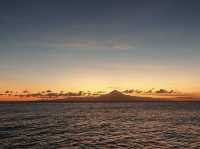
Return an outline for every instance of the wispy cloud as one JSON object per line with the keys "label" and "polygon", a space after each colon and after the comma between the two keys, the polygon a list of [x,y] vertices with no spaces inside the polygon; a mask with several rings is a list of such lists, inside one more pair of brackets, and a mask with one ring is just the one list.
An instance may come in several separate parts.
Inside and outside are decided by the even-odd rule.
{"label": "wispy cloud", "polygon": [[58,47],[73,49],[83,49],[101,50],[126,50],[133,49],[134,47],[133,45],[127,42],[118,40],[112,40],[100,41],[88,39],[86,40],[77,40],[60,42],[49,43],[49,46]]}

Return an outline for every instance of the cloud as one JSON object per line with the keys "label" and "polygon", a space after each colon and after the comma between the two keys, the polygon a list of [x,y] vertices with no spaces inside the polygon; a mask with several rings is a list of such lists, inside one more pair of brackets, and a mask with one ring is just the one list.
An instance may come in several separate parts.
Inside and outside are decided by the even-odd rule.
{"label": "cloud", "polygon": [[152,94],[154,92],[154,88],[151,89],[145,92],[146,93],[148,94]]}
{"label": "cloud", "polygon": [[136,91],[132,89],[128,90],[124,90],[123,93],[128,94],[134,93]]}
{"label": "cloud", "polygon": [[70,40],[59,42],[48,43],[50,44],[48,45],[55,47],[59,47],[72,49],[86,49],[99,50],[97,49],[106,50],[125,50],[132,49],[133,47],[133,45],[125,41],[117,40],[113,39],[111,40],[107,40],[99,41],[91,39],[82,39],[78,40]]}
{"label": "cloud", "polygon": [[173,90],[169,90],[169,91],[165,89],[162,89],[158,90],[154,93],[161,94],[170,94],[177,93]]}

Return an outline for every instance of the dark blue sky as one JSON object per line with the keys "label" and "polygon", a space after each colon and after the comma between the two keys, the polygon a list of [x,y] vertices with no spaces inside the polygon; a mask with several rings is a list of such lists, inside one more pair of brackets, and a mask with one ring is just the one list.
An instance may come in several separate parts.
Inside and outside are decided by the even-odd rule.
{"label": "dark blue sky", "polygon": [[[44,89],[48,88],[59,89],[85,90],[90,89],[106,89],[110,86],[116,86],[116,88],[127,88],[134,87],[143,88],[160,87],[173,88],[188,91],[198,91],[200,87],[199,71],[200,63],[200,2],[197,0],[31,0],[2,0],[0,7],[0,70],[1,68],[0,88],[5,89]],[[191,84],[186,87],[182,85]]]}

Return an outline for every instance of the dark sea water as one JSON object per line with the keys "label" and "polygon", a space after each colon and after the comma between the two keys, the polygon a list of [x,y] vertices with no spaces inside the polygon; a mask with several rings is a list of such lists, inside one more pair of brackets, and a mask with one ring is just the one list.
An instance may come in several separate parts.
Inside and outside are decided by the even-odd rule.
{"label": "dark sea water", "polygon": [[191,103],[181,102],[177,103],[173,102],[142,102],[140,103],[26,103],[0,104],[0,148],[17,148],[21,149],[26,148],[48,149],[61,148],[74,149],[101,148],[132,148],[145,149],[168,148],[200,148],[200,103],[195,102]]}

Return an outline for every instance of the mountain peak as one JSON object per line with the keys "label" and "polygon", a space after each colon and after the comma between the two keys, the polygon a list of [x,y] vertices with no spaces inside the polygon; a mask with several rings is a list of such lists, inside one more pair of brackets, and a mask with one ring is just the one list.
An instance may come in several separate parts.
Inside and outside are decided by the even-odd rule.
{"label": "mountain peak", "polygon": [[124,94],[117,90],[113,90],[112,92],[108,93],[108,95],[113,96],[123,96]]}
{"label": "mountain peak", "polygon": [[99,97],[102,101],[116,101],[129,100],[129,99],[131,96],[126,95],[120,92],[121,91],[114,90],[113,91],[107,94],[103,95]]}

